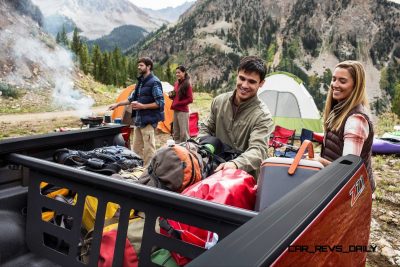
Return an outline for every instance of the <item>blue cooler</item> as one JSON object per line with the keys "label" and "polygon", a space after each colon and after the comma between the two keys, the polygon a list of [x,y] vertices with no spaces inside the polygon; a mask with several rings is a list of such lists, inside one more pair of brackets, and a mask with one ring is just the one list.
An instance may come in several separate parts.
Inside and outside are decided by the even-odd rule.
{"label": "blue cooler", "polygon": [[309,178],[324,167],[320,162],[312,160],[302,159],[304,153],[308,148],[309,157],[314,158],[312,143],[306,139],[298,151],[295,158],[290,158],[274,157],[266,159],[262,164],[260,174],[258,181],[257,195],[256,199],[255,210],[260,211],[270,206]]}

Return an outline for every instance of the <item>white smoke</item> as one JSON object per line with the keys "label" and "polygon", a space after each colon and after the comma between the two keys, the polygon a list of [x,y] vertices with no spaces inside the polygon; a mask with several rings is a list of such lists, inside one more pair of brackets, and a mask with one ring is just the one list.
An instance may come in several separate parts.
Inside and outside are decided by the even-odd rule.
{"label": "white smoke", "polygon": [[[7,30],[0,32],[0,45],[7,45],[10,56],[14,62],[15,68],[6,78],[6,82],[23,87],[26,80],[32,77],[31,67],[35,66],[36,71],[42,74],[38,76],[48,76],[46,77],[39,77],[36,83],[40,86],[47,87],[51,86],[53,89],[53,104],[60,110],[65,110],[70,109],[77,110],[79,116],[90,115],[90,110],[95,101],[91,98],[83,95],[74,87],[73,77],[74,69],[74,64],[72,54],[64,48],[53,43],[47,36],[22,27],[11,26]],[[41,40],[47,40],[48,44]],[[30,90],[36,88],[26,88]]]}

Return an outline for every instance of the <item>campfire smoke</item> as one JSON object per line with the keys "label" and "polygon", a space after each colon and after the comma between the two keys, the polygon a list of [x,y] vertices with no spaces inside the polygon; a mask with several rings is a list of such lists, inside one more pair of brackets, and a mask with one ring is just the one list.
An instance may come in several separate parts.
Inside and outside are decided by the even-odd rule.
{"label": "campfire smoke", "polygon": [[0,46],[7,46],[8,54],[8,61],[12,61],[14,66],[12,70],[4,79],[7,83],[30,90],[35,90],[34,86],[27,88],[26,80],[36,78],[35,84],[40,88],[52,88],[52,96],[53,104],[59,110],[76,110],[79,116],[91,115],[90,110],[95,101],[91,98],[83,95],[74,87],[74,81],[73,76],[75,68],[72,55],[68,50],[58,45],[48,36],[41,33],[38,29],[34,30],[27,27],[18,27],[15,25],[10,25],[0,32]]}

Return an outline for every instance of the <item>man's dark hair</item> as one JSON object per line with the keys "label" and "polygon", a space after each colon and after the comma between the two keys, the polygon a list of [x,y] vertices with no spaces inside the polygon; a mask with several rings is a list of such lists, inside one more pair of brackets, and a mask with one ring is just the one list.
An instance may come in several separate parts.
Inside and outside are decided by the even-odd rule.
{"label": "man's dark hair", "polygon": [[142,63],[146,65],[146,66],[150,66],[150,70],[154,69],[153,68],[153,61],[148,57],[142,57],[138,59],[137,63]]}
{"label": "man's dark hair", "polygon": [[242,58],[240,62],[240,64],[238,68],[238,73],[239,71],[250,72],[255,72],[260,75],[260,80],[263,81],[266,75],[266,69],[263,60],[258,57],[254,56],[247,56],[243,58]]}

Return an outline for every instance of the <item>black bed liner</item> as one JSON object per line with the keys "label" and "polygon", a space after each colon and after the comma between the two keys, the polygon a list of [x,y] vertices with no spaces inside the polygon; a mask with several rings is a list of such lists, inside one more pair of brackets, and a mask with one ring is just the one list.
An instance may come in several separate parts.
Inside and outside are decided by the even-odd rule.
{"label": "black bed liner", "polygon": [[[116,247],[113,266],[122,266],[122,262],[130,209],[142,211],[146,216],[139,266],[157,266],[150,261],[152,247],[161,247],[195,259],[188,265],[193,266],[265,266],[272,263],[333,197],[362,165],[362,160],[358,157],[350,155],[341,158],[309,179],[299,187],[265,210],[258,213],[187,197],[179,194],[140,185],[130,184],[102,175],[54,163],[49,160],[54,149],[69,146],[95,148],[105,143],[109,145],[120,129],[117,127],[103,130],[87,130],[84,135],[75,133],[59,135],[51,134],[49,140],[43,137],[22,139],[0,143],[0,160],[5,164],[19,166],[24,181],[20,186],[0,188],[0,209],[7,209],[4,201],[10,202],[10,210],[15,210],[11,202],[15,202],[16,207],[27,200],[26,243],[30,252],[20,256],[19,260],[41,257],[38,261],[44,266],[50,261],[65,266],[96,266],[98,258],[106,206],[108,202],[120,204],[121,209]],[[156,220],[159,216],[192,225],[218,233],[220,241],[210,251],[174,239],[168,238],[155,232]],[[88,265],[83,264],[77,259],[82,213],[86,196],[95,196],[99,201],[93,236],[92,251]],[[40,195],[40,182],[46,182],[71,189],[78,194],[78,203],[73,206]],[[41,220],[42,207],[50,208],[60,214],[67,214],[75,218],[71,231]],[[53,235],[69,244],[69,249],[66,254],[44,245],[43,240],[44,232]],[[8,145],[16,145],[13,150]],[[3,147],[9,151],[4,154]],[[38,149],[44,144],[43,150]]]}

